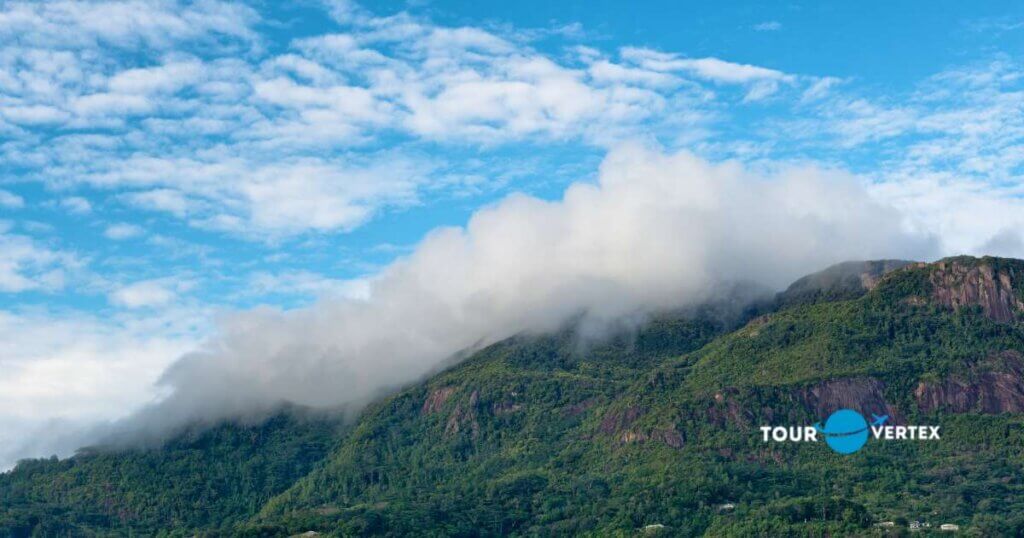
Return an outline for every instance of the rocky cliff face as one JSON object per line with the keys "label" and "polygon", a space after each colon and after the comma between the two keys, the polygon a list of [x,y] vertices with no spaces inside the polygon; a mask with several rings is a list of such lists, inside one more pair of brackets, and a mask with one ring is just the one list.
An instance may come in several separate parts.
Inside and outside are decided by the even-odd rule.
{"label": "rocky cliff face", "polygon": [[970,373],[964,376],[953,376],[939,381],[929,382],[920,382],[914,393],[919,408],[926,412],[938,411],[955,413],[978,412],[991,414],[1024,412],[1024,357],[1018,351],[1004,351],[972,367]]}
{"label": "rocky cliff face", "polygon": [[641,408],[632,406],[624,409],[614,409],[609,411],[603,416],[599,429],[601,433],[612,436],[619,442],[624,444],[631,443],[642,443],[650,441],[659,442],[673,448],[681,448],[684,444],[685,436],[673,427],[667,427],[648,429],[639,429],[634,427],[635,422],[646,412]]}
{"label": "rocky cliff face", "polygon": [[446,402],[455,391],[455,387],[444,387],[432,391],[425,400],[421,408],[421,415],[427,415],[432,414],[441,410]]}
{"label": "rocky cliff face", "polygon": [[985,316],[997,322],[1006,323],[1018,320],[1024,312],[1024,301],[1015,286],[1024,285],[1020,280],[1024,277],[1012,268],[997,268],[984,259],[980,260],[954,258],[936,262],[929,278],[933,286],[933,299],[938,303],[949,308],[980,307]]}
{"label": "rocky cliff face", "polygon": [[899,423],[903,421],[901,413],[886,401],[883,391],[886,385],[878,379],[867,377],[851,377],[824,381],[805,388],[798,393],[798,397],[803,401],[806,407],[823,419],[838,409],[853,409],[864,414],[890,415],[890,422]]}

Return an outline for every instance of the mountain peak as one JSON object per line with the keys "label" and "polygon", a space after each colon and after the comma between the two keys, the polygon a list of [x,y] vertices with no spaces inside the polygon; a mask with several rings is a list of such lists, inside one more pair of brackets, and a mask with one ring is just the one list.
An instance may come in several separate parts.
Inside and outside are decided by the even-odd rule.
{"label": "mountain peak", "polygon": [[918,305],[933,304],[949,309],[978,308],[988,318],[1001,323],[1008,323],[1024,317],[1024,261],[1010,258],[955,256],[929,263],[899,260],[850,261],[841,263],[799,279],[776,297],[776,305],[781,308],[818,302],[854,299],[872,291],[881,297]]}
{"label": "mountain peak", "polygon": [[1019,319],[1024,310],[1024,261],[1013,259],[988,257],[978,258],[960,256],[941,260],[925,267],[930,271],[929,280],[933,287],[931,296],[934,301],[943,306],[957,310],[966,307],[980,307],[985,316],[995,321],[1006,323]]}
{"label": "mountain peak", "polygon": [[915,305],[931,304],[956,311],[966,308],[978,308],[985,317],[1001,323],[1013,322],[1024,317],[1024,261],[1011,258],[956,256],[930,263],[920,262],[909,264],[882,277],[873,293],[880,298]]}
{"label": "mountain peak", "polygon": [[804,276],[793,283],[777,297],[778,306],[783,307],[829,300],[840,300],[856,298],[875,288],[882,277],[894,271],[914,264],[914,262],[905,260],[885,259],[868,261],[847,261],[829,267],[821,271]]}

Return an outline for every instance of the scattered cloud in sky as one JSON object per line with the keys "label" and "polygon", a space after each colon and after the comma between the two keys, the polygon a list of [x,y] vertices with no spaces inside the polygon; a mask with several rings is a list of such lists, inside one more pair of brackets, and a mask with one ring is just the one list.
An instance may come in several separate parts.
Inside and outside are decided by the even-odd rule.
{"label": "scattered cloud in sky", "polygon": [[20,196],[5,190],[0,190],[0,207],[11,209],[16,209],[24,206],[24,199]]}
{"label": "scattered cloud in sky", "polygon": [[780,22],[773,20],[767,21],[756,24],[752,27],[755,30],[761,32],[772,32],[781,30],[783,26]]}
{"label": "scattered cloud in sky", "polygon": [[[379,151],[394,134],[426,142],[493,145],[529,139],[582,142],[602,148],[649,131],[658,123],[701,120],[711,94],[700,81],[748,86],[740,97],[753,102],[778,92],[780,83],[799,86],[813,83],[813,77],[798,78],[772,69],[709,58],[694,59],[628,46],[615,55],[580,56],[574,62],[536,50],[519,39],[472,27],[443,27],[410,15],[341,17],[344,24],[337,32],[295,39],[278,54],[266,53],[253,26],[260,18],[248,8],[209,1],[184,7],[168,1],[151,6],[129,2],[83,9],[72,3],[41,6],[12,4],[6,15],[13,27],[1,37],[0,70],[7,100],[4,114],[17,140],[0,151],[12,166],[33,169],[31,176],[51,187],[84,186],[117,193],[113,199],[136,209],[160,211],[198,227],[232,232],[251,238],[262,233],[278,236],[329,230],[351,230],[382,210],[408,205],[430,184],[443,184],[418,157],[394,152],[380,164],[367,164],[363,151]],[[143,66],[117,49],[139,45]],[[55,30],[57,21],[80,32],[72,38]],[[111,10],[111,21],[99,21],[94,13]]]}
{"label": "scattered cloud in sky", "polygon": [[128,223],[119,223],[108,226],[104,232],[104,236],[110,239],[117,241],[129,239],[141,236],[144,232],[143,227]]}
{"label": "scattered cloud in sky", "polygon": [[131,309],[150,307],[161,307],[169,305],[178,297],[179,293],[187,291],[193,286],[190,281],[173,278],[161,278],[136,282],[119,287],[109,294],[109,299],[112,304]]}
{"label": "scattered cloud in sky", "polygon": [[0,222],[0,292],[14,293],[28,291],[37,291],[52,292],[63,288],[68,270],[78,268],[82,262],[73,254],[49,247],[27,236],[5,232]]}
{"label": "scattered cloud in sky", "polygon": [[92,204],[85,198],[77,196],[72,196],[62,199],[59,203],[61,207],[74,214],[89,214],[92,210]]}
{"label": "scattered cloud in sky", "polygon": [[47,2],[6,1],[0,16],[0,36],[26,46],[81,48],[102,45],[128,48],[142,46],[158,49],[170,49],[181,43],[190,41],[208,44],[227,38],[249,41],[257,38],[250,26],[259,19],[257,12],[244,5],[213,0],[184,3],[168,0],[149,2],[136,0],[79,2],[58,0]]}
{"label": "scattered cloud in sky", "polygon": [[296,271],[275,273],[263,272],[257,272],[251,275],[245,293],[260,296],[282,294],[292,296],[297,295],[312,298],[329,298],[368,299],[371,285],[367,279],[341,279],[329,278],[319,274],[303,270]]}

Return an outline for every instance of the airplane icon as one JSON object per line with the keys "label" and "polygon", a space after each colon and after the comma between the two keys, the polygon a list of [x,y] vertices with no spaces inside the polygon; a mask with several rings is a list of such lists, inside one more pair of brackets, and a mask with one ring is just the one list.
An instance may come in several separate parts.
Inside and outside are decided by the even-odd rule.
{"label": "airplane icon", "polygon": [[881,426],[885,424],[889,417],[889,415],[884,415],[880,416],[872,413],[872,426]]}

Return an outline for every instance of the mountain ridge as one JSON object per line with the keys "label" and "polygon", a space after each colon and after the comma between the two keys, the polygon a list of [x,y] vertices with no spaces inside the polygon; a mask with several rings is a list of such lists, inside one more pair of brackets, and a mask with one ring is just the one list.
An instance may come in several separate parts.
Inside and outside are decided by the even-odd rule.
{"label": "mountain ridge", "polygon": [[[1008,500],[1024,494],[1024,463],[1020,455],[1024,385],[1021,366],[1024,262],[1009,259],[953,257],[929,264],[896,261],[852,262],[805,277],[777,296],[771,308],[752,308],[737,328],[709,318],[656,318],[635,333],[581,349],[570,333],[517,337],[491,345],[429,378],[375,404],[303,474],[232,525],[229,532],[271,536],[312,530],[339,535],[437,534],[456,535],[551,534],[629,534],[653,524],[679,535],[728,535],[805,533],[866,534],[875,522],[934,512],[975,532],[1002,534],[1024,530],[1024,503]],[[755,434],[760,424],[812,424],[842,406],[891,416],[895,424],[932,419],[946,432],[942,443],[910,445],[879,444],[849,458],[832,454],[823,446],[764,445]],[[906,498],[900,477],[913,477],[917,485]],[[962,469],[962,479],[943,474],[945,468]],[[0,502],[0,530],[5,528],[4,507]],[[212,535],[225,530],[197,528]]]}

